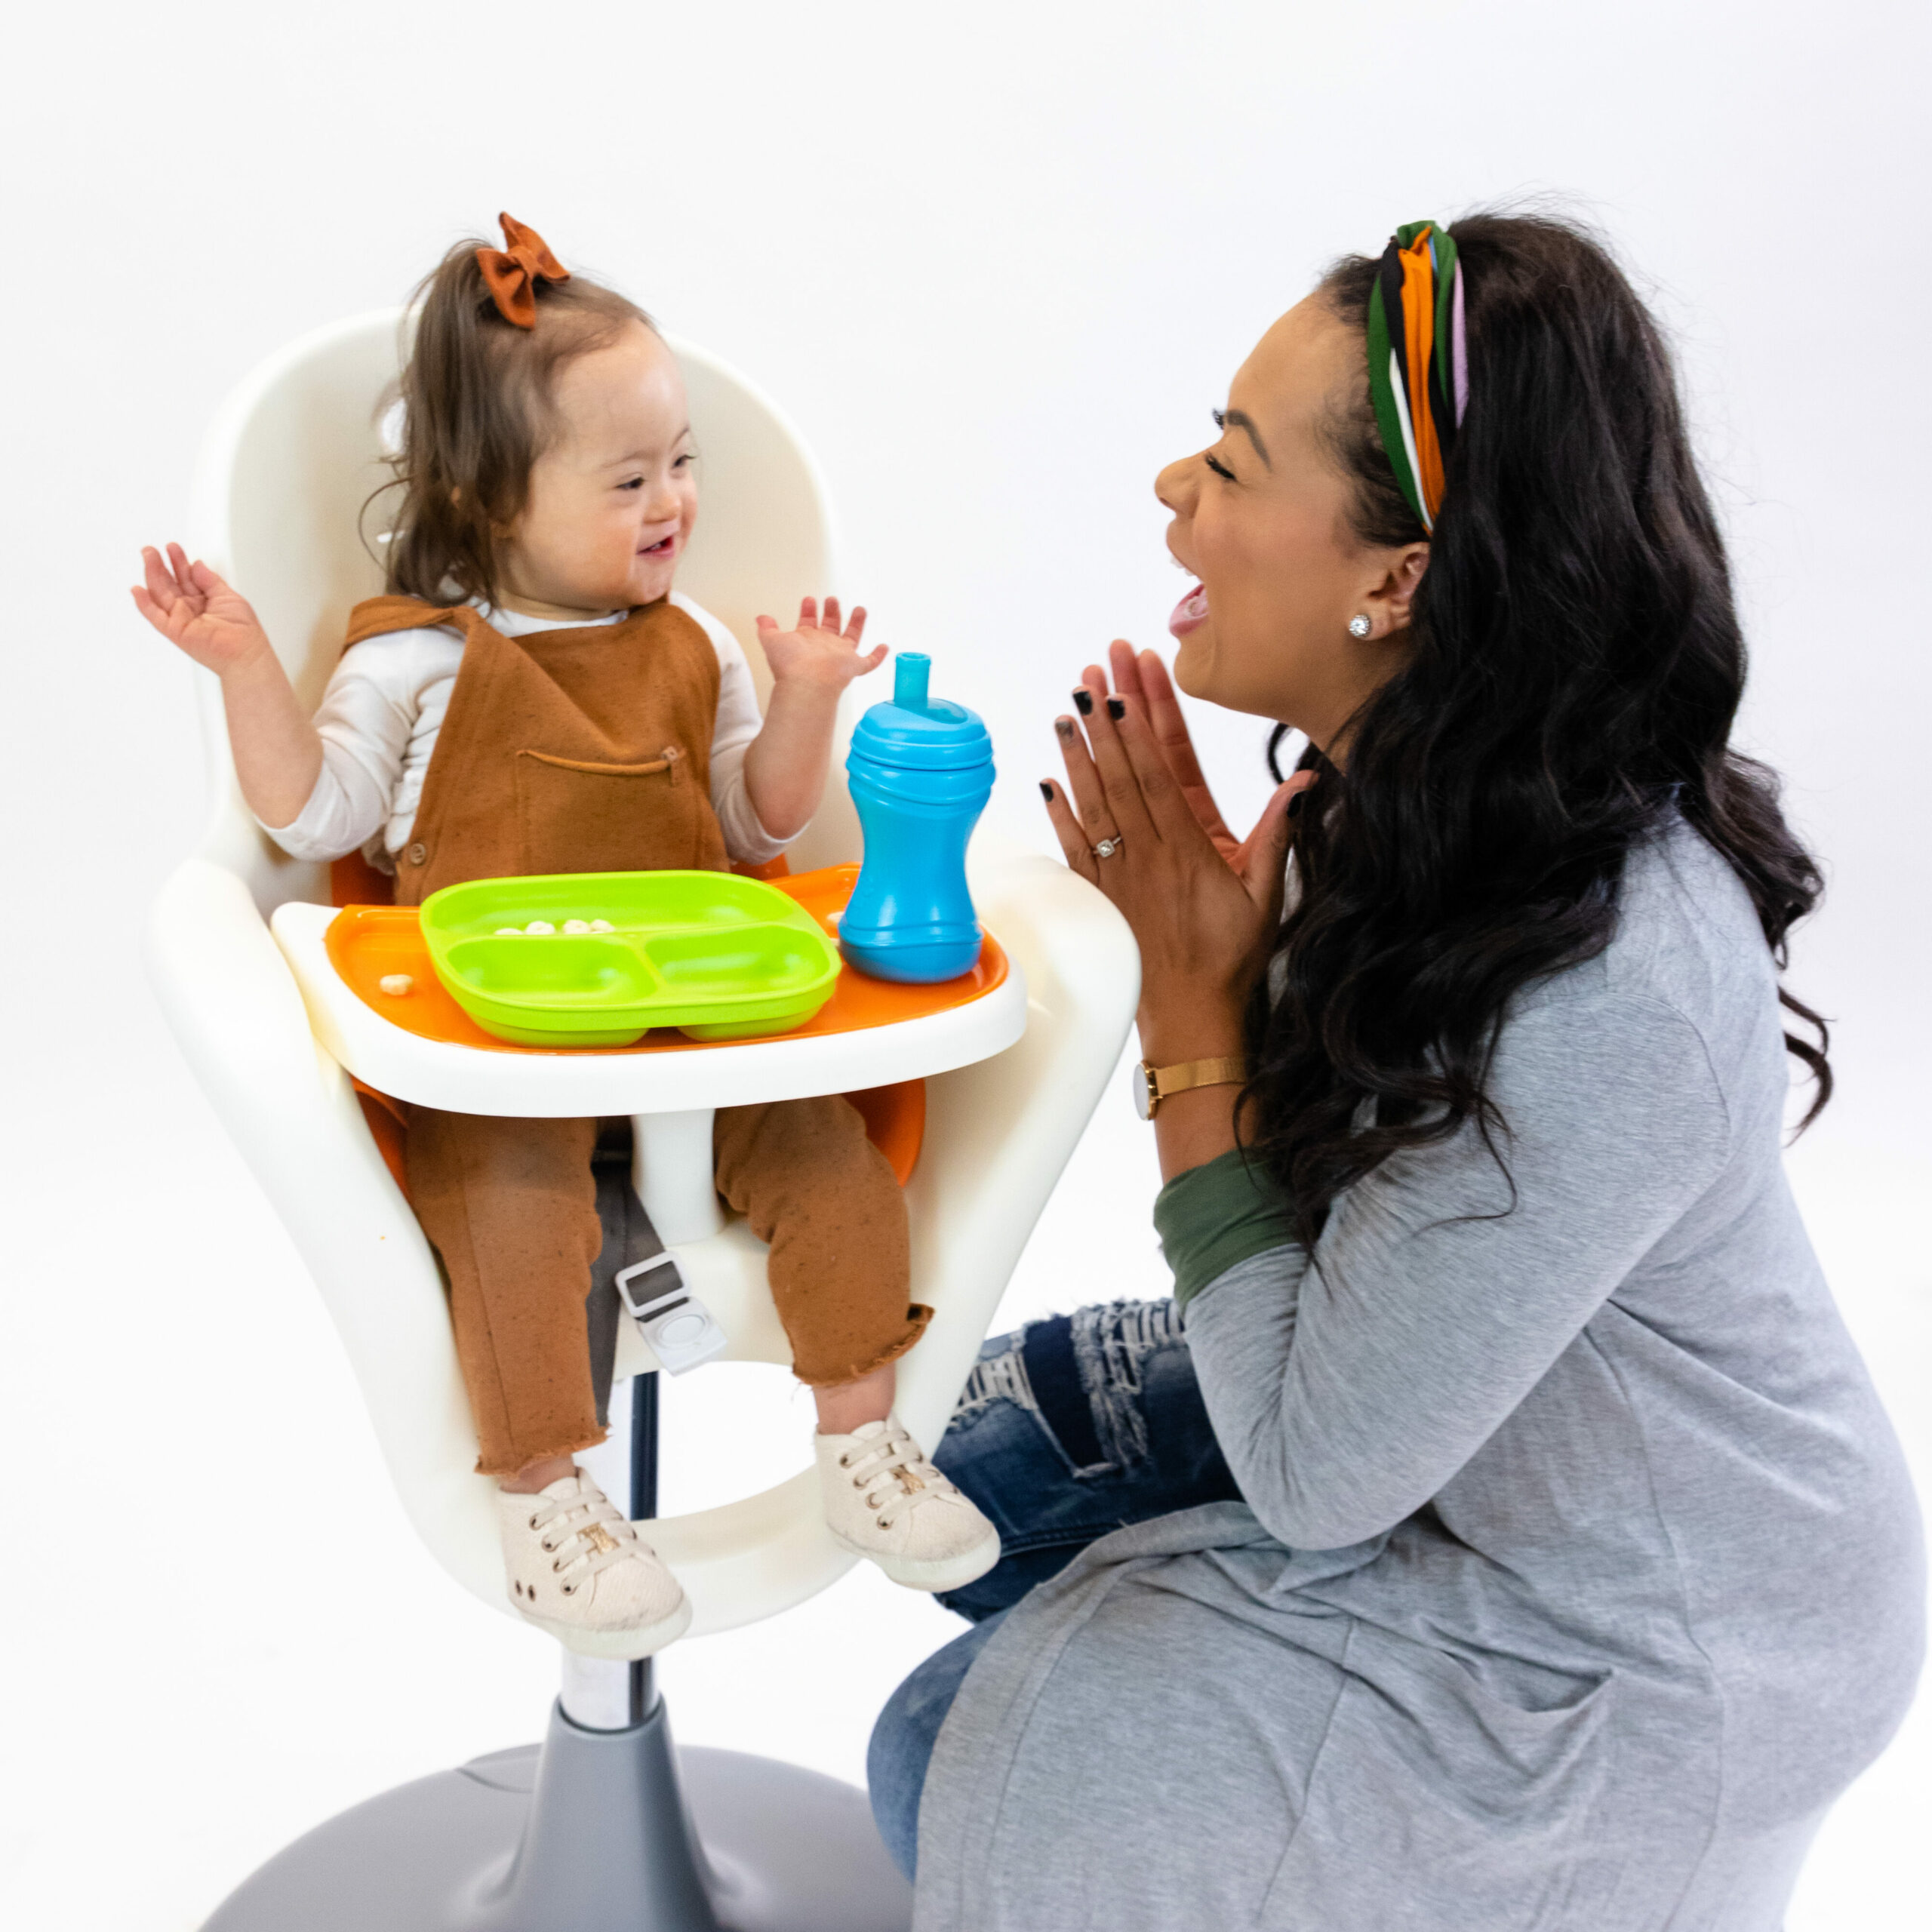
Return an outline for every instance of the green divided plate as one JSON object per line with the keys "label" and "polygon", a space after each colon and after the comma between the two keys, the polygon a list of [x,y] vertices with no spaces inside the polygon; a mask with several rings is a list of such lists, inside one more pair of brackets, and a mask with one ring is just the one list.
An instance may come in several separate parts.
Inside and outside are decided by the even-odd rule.
{"label": "green divided plate", "polygon": [[[703,870],[552,875],[472,881],[435,891],[420,906],[421,931],[438,976],[458,1004],[486,1032],[515,1044],[546,1047],[629,1045],[653,1027],[675,1027],[694,1040],[721,1040],[785,1033],[806,1023],[831,997],[841,966],[839,954],[811,912],[788,895],[761,881]],[[609,933],[566,934],[565,921],[608,921]],[[499,932],[548,921],[555,933]]]}

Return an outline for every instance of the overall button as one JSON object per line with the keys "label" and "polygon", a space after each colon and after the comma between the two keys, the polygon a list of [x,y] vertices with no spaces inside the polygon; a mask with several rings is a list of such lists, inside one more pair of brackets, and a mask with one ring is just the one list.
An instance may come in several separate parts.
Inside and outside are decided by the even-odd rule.
{"label": "overall button", "polygon": [[420,866],[426,863],[428,854],[427,847],[422,841],[411,842],[406,850],[405,857],[408,863],[414,866]]}

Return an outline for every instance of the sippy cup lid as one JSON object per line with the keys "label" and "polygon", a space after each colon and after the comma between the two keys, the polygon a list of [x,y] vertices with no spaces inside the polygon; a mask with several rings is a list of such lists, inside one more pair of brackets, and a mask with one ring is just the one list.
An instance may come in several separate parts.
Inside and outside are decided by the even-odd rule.
{"label": "sippy cup lid", "polygon": [[960,768],[988,762],[992,755],[989,735],[978,714],[952,701],[928,698],[931,658],[924,653],[903,652],[895,659],[894,698],[869,708],[860,720],[852,737],[852,752],[884,764],[918,768]]}

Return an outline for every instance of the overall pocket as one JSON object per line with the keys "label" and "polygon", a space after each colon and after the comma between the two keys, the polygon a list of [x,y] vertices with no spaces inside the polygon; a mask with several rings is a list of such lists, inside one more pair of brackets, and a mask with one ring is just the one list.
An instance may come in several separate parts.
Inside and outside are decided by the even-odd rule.
{"label": "overall pocket", "polygon": [[593,762],[527,749],[518,752],[515,762],[521,871],[530,874],[688,868],[700,863],[699,801],[679,747],[669,746],[655,759],[631,765]]}

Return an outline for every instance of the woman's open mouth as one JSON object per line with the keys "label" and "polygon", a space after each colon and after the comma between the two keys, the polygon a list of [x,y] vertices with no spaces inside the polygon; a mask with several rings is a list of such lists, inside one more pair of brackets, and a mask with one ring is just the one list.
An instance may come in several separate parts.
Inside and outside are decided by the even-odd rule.
{"label": "woman's open mouth", "polygon": [[1204,587],[1198,583],[1177,606],[1170,618],[1168,629],[1177,638],[1182,638],[1206,620],[1210,614],[1208,595]]}

